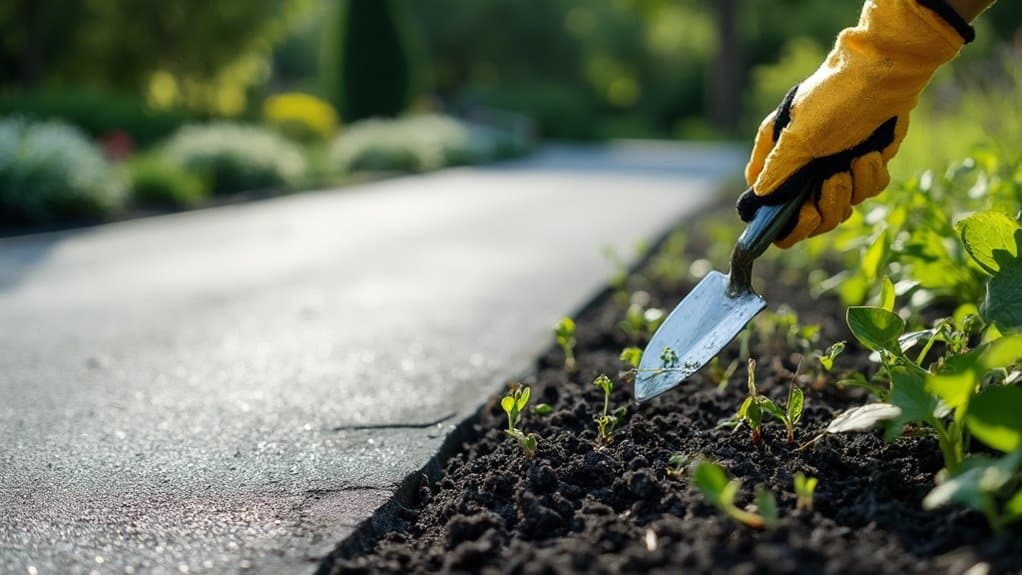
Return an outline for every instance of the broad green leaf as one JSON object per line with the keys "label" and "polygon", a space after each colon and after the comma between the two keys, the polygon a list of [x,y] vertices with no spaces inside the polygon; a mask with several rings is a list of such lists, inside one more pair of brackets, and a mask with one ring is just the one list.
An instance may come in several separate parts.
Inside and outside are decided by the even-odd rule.
{"label": "broad green leaf", "polygon": [[515,401],[514,397],[510,396],[504,396],[501,401],[501,405],[503,409],[506,413],[511,414],[513,409],[515,408]]}
{"label": "broad green leaf", "polygon": [[747,418],[748,410],[750,405],[754,402],[754,398],[750,397],[746,397],[746,398],[740,406],[738,413],[739,418]]}
{"label": "broad green leaf", "polygon": [[793,424],[799,420],[804,407],[804,393],[798,386],[792,385],[790,389],[786,408],[789,421]]}
{"label": "broad green leaf", "polygon": [[1012,260],[1018,261],[1020,257],[1019,245],[1022,244],[1022,227],[1007,215],[993,210],[974,214],[959,222],[956,227],[966,251],[982,269],[991,275],[997,275]]}
{"label": "broad green leaf", "polygon": [[973,436],[992,448],[1005,452],[1010,452],[1022,449],[1022,387],[1012,386],[1004,386],[987,389],[976,396],[973,400],[966,418],[966,425]]}
{"label": "broad green leaf", "polygon": [[956,409],[967,404],[977,385],[977,377],[974,371],[970,370],[962,372],[947,374],[931,374],[927,376],[925,387],[928,392],[940,398],[948,408]]}
{"label": "broad green leaf", "polygon": [[826,433],[841,433],[863,431],[872,427],[882,421],[894,419],[901,415],[901,409],[894,405],[886,403],[873,403],[849,409],[835,417],[826,429]]}
{"label": "broad green leaf", "polygon": [[987,321],[996,323],[1002,331],[1011,332],[1022,330],[1022,267],[1016,267],[1001,271],[987,282],[986,295],[982,307],[983,316]]}
{"label": "broad green leaf", "polygon": [[728,483],[728,479],[726,474],[722,467],[717,464],[710,461],[703,460],[698,463],[695,468],[693,474],[694,483],[706,499],[715,505],[719,505],[721,501],[721,495]]}
{"label": "broad green leaf", "polygon": [[987,369],[1004,368],[1011,366],[1022,359],[1022,334],[1018,335],[1003,337],[992,342],[986,347],[981,359],[984,365]]}
{"label": "broad green leaf", "polygon": [[905,330],[905,322],[900,316],[883,308],[864,306],[848,307],[846,318],[850,330],[862,344],[873,351],[886,350],[896,354],[900,354],[898,339]]}
{"label": "broad green leaf", "polygon": [[893,311],[895,303],[895,288],[889,277],[885,277],[882,284],[880,299],[880,307],[889,311]]}
{"label": "broad green leaf", "polygon": [[927,392],[922,376],[903,367],[898,366],[888,369],[892,382],[892,390],[889,400],[891,404],[898,406],[901,410],[901,414],[892,421],[887,430],[886,437],[890,441],[896,438],[906,423],[928,422],[933,420],[939,407],[939,402],[937,397]]}
{"label": "broad green leaf", "polygon": [[540,403],[533,407],[533,412],[540,416],[544,416],[548,415],[553,412],[553,407],[546,403]]}

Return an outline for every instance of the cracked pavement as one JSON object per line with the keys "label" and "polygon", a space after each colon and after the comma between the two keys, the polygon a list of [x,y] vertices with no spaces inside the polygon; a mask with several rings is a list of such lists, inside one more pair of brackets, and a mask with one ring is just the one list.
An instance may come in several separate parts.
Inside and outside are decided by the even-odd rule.
{"label": "cracked pavement", "polygon": [[654,239],[682,217],[711,202],[715,186],[740,168],[740,151],[724,146],[628,143],[604,147],[549,147],[523,162],[468,168],[79,230],[0,241],[0,568],[0,573],[250,573],[305,572],[392,495],[402,480],[428,463],[449,431],[552,342],[553,323],[597,294],[611,272],[601,252],[608,244],[629,255],[637,241]]}

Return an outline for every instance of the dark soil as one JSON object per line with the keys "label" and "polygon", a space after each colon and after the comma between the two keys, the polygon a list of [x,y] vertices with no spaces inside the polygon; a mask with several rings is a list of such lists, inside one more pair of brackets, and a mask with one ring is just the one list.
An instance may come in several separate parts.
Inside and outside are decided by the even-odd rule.
{"label": "dark soil", "polygon": [[[843,322],[844,309],[836,299],[811,299],[805,280],[764,261],[753,271],[772,310],[785,303],[798,311],[800,324],[820,324],[819,349],[841,339],[850,343],[831,374],[820,374],[818,364],[806,359],[799,380],[806,393],[806,411],[791,445],[780,422],[767,421],[761,445],[752,444],[748,431],[717,427],[720,420],[733,416],[746,392],[744,365],[720,391],[704,369],[677,389],[647,404],[634,404],[631,387],[617,375],[627,368],[618,358],[621,348],[635,344],[618,325],[625,311],[610,293],[577,317],[577,373],[565,374],[561,352],[554,349],[539,360],[535,374],[524,382],[532,386],[532,405],[543,401],[555,407],[552,415],[525,414],[522,430],[540,435],[537,457],[527,460],[516,442],[503,432],[507,420],[495,397],[468,426],[468,440],[448,462],[440,479],[403,503],[383,534],[375,536],[370,523],[323,562],[321,573],[742,573],[974,574],[1022,572],[1022,528],[993,536],[980,514],[957,507],[925,512],[920,505],[942,463],[935,439],[909,436],[887,444],[879,432],[817,437],[838,411],[869,400],[860,390],[839,390],[832,384],[849,371],[870,372],[868,353],[854,343]],[[754,485],[764,485],[776,495],[781,518],[775,529],[759,531],[738,524],[707,504],[685,475],[675,479],[667,473],[669,457],[676,452],[709,457],[743,480],[739,503],[750,504]],[[763,330],[751,340],[751,355],[760,361],[756,374],[759,390],[782,404],[803,350],[789,348],[783,335]],[[615,379],[612,406],[628,405],[629,413],[609,446],[597,446],[594,416],[602,407],[602,392],[591,383],[601,372]],[[812,511],[796,510],[791,476],[798,471],[820,478]],[[639,276],[655,305],[670,309],[694,284],[672,286]],[[721,354],[725,365],[740,354],[735,342]]]}

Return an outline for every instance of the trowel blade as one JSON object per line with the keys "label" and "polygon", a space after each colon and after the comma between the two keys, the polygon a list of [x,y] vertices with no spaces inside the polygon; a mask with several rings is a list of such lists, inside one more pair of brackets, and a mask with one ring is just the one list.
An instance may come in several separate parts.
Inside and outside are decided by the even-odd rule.
{"label": "trowel blade", "polygon": [[[711,361],[745,326],[757,314],[766,307],[766,300],[751,290],[732,296],[728,294],[729,276],[712,270],[675,308],[655,333],[643,353],[635,380],[635,400],[645,401],[669,391]],[[678,356],[666,366],[663,357],[665,348],[669,348]]]}

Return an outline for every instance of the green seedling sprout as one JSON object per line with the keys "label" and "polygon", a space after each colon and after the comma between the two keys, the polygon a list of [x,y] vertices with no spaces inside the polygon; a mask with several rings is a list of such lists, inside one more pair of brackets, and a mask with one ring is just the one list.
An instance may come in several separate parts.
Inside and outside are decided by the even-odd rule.
{"label": "green seedling sprout", "polygon": [[538,437],[533,433],[526,434],[519,429],[518,425],[523,411],[529,400],[531,392],[528,386],[519,386],[512,389],[510,393],[502,398],[501,405],[508,418],[508,426],[506,433],[517,440],[527,458],[534,457],[538,444]]}
{"label": "green seedling sprout", "polygon": [[803,413],[804,403],[804,395],[802,391],[793,381],[790,387],[786,406],[783,410],[767,397],[759,394],[755,384],[755,373],[756,361],[750,358],[748,362],[748,395],[741,405],[737,414],[734,419],[725,421],[723,425],[734,425],[736,429],[743,424],[749,426],[752,442],[756,444],[760,443],[762,439],[761,429],[763,413],[768,413],[786,426],[788,443],[794,443],[794,428]]}
{"label": "green seedling sprout", "polygon": [[832,369],[836,358],[845,350],[846,345],[844,341],[840,341],[833,344],[824,352],[818,356],[818,360],[825,372],[829,373]]}
{"label": "green seedling sprout", "polygon": [[619,359],[627,364],[633,369],[637,369],[639,366],[643,352],[642,348],[634,347],[628,347],[623,349],[619,357]]}
{"label": "green seedling sprout", "polygon": [[673,454],[668,460],[667,464],[666,473],[667,476],[675,479],[681,479],[685,474],[686,470],[692,463],[692,457],[687,454],[678,452]]}
{"label": "green seedling sprout", "polygon": [[811,512],[813,508],[813,498],[815,489],[818,483],[818,479],[814,477],[808,477],[801,472],[797,472],[793,478],[794,488],[796,495],[796,509],[803,509]]}
{"label": "green seedling sprout", "polygon": [[662,367],[665,370],[677,367],[679,360],[677,353],[673,349],[668,346],[665,346],[660,356]]}
{"label": "green seedling sprout", "polygon": [[570,317],[564,317],[558,323],[555,328],[555,334],[557,343],[563,351],[565,358],[564,369],[569,372],[574,371],[576,367],[574,352],[574,347],[576,342],[575,335],[575,323]]}
{"label": "green seedling sprout", "polygon": [[604,391],[604,402],[602,414],[594,418],[597,424],[598,432],[598,442],[602,445],[609,445],[612,441],[612,436],[614,431],[627,412],[627,406],[622,406],[611,412],[609,406],[610,395],[613,390],[613,382],[605,375],[600,375],[594,380],[594,384]]}
{"label": "green seedling sprout", "polygon": [[729,479],[723,468],[712,461],[702,460],[696,464],[693,474],[695,484],[707,501],[728,516],[751,528],[760,529],[772,527],[777,522],[777,510],[775,497],[768,490],[758,487],[755,493],[756,512],[740,509],[734,502],[741,485],[741,479]]}
{"label": "green seedling sprout", "polygon": [[533,407],[533,412],[540,416],[547,416],[553,412],[553,407],[546,403],[539,403]]}

